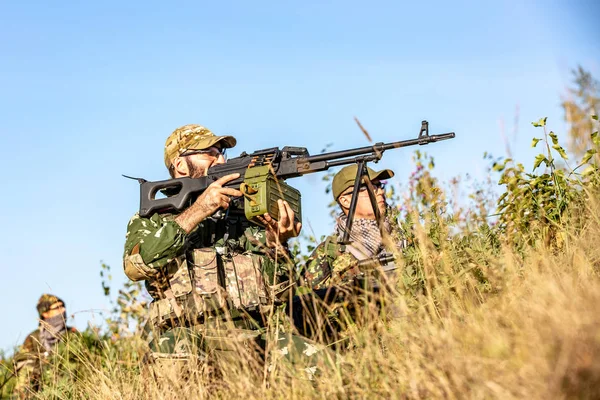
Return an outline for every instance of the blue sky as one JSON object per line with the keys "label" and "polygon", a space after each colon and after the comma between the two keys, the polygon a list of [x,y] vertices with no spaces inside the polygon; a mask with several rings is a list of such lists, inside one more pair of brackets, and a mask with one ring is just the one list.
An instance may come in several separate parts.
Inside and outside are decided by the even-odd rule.
{"label": "blue sky", "polygon": [[[115,287],[125,280],[120,263],[126,223],[138,206],[138,184],[120,177],[122,173],[154,180],[167,178],[162,151],[166,137],[178,126],[199,122],[219,134],[235,134],[239,144],[230,154],[283,145],[304,146],[316,154],[329,142],[334,150],[368,144],[352,119],[358,117],[376,142],[416,138],[422,118],[429,120],[432,133],[455,131],[457,138],[425,149],[436,158],[438,176],[443,179],[467,173],[482,177],[485,172],[484,151],[503,156],[507,137],[516,155],[530,164],[530,138],[539,133],[529,123],[548,115],[550,128],[564,132],[560,99],[570,81],[570,69],[580,64],[600,78],[597,18],[600,8],[594,1],[419,2],[292,1],[266,2],[79,2],[0,2],[0,146],[4,150],[0,162],[5,192],[0,201],[4,226],[0,233],[3,328],[0,332],[0,348],[7,349],[21,342],[36,325],[35,303],[42,292],[53,292],[66,300],[74,325],[83,329],[89,321],[101,321],[97,311],[110,307],[102,294],[99,275],[100,260],[112,265]],[[303,192],[304,224],[319,236],[331,230],[321,173],[288,182]],[[397,171],[396,184],[405,181],[411,170],[411,149],[387,153],[380,165]]]}

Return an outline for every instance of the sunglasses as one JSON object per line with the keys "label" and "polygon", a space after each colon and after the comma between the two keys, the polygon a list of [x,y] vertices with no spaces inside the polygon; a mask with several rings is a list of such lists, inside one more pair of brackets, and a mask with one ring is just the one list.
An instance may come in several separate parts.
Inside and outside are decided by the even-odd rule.
{"label": "sunglasses", "polygon": [[59,309],[65,306],[64,305],[62,302],[58,302],[53,304],[48,308],[51,310]]}
{"label": "sunglasses", "polygon": [[[386,185],[385,183],[380,181],[375,181],[377,182],[372,182],[372,184],[375,190],[385,190]],[[367,188],[366,184],[362,184],[359,188],[359,193],[367,192]],[[352,190],[346,192],[341,195],[347,195],[352,194]]]}
{"label": "sunglasses", "polygon": [[219,148],[212,146],[214,147],[209,147],[208,149],[196,150],[188,150],[181,154],[181,157],[184,157],[199,154],[204,154],[209,155],[215,158],[219,158],[221,156],[226,159],[227,157],[226,152],[227,148]]}

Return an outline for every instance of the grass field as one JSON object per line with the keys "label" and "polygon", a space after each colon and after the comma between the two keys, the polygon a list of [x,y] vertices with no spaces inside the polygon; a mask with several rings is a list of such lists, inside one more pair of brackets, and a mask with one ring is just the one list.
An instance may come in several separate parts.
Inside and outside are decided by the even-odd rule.
{"label": "grass field", "polygon": [[[417,167],[410,184],[410,196],[390,200],[400,212],[412,244],[400,257],[400,276],[388,298],[387,317],[371,314],[364,323],[347,327],[345,350],[332,356],[312,381],[302,371],[269,374],[259,360],[250,360],[241,349],[237,359],[223,365],[218,378],[201,368],[190,371],[186,380],[155,382],[139,364],[146,347],[136,336],[99,334],[100,347],[93,351],[86,345],[69,349],[72,356],[50,369],[46,389],[39,394],[40,398],[132,399],[233,398],[256,399],[283,398],[345,398],[596,399],[600,398],[600,217],[598,155],[592,152],[580,169],[558,165],[562,157],[552,133],[545,131],[545,121],[539,121],[543,159],[536,170],[526,174],[516,162],[501,160],[493,166],[505,191],[499,203],[497,216],[489,204],[497,202],[483,189],[474,193],[469,208],[454,206],[434,177],[424,154],[416,155]],[[12,383],[8,382],[2,391],[7,397]],[[591,136],[596,150],[599,143],[597,134]]]}

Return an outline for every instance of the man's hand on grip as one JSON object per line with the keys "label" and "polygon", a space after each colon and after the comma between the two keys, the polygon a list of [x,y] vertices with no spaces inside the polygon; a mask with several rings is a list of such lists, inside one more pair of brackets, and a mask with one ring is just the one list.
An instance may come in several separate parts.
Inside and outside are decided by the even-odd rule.
{"label": "man's hand on grip", "polygon": [[174,220],[189,234],[200,222],[214,214],[218,209],[228,209],[231,197],[242,196],[242,192],[236,189],[223,187],[229,181],[239,178],[240,173],[234,173],[222,177],[217,180],[208,186],[204,192],[199,196],[193,204]]}
{"label": "man's hand on grip", "polygon": [[283,200],[278,200],[279,216],[279,220],[274,220],[267,212],[262,216],[257,217],[258,221],[262,223],[265,227],[267,246],[274,248],[279,244],[285,244],[289,238],[298,236],[302,226],[300,222],[295,222],[295,214],[287,202]]}
{"label": "man's hand on grip", "polygon": [[217,180],[208,186],[206,190],[197,198],[193,206],[198,207],[199,211],[208,216],[213,215],[217,210],[221,209],[226,210],[229,206],[231,197],[237,197],[242,196],[242,192],[236,189],[223,187],[226,183],[237,178],[241,175],[238,173],[234,173],[222,177]]}

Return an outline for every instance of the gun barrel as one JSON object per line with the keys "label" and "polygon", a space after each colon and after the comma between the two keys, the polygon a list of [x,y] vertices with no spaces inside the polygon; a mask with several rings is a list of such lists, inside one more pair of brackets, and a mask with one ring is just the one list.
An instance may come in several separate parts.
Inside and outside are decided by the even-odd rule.
{"label": "gun barrel", "polygon": [[385,266],[390,263],[394,262],[396,258],[395,255],[389,253],[385,253],[374,257],[358,261],[357,265],[360,268],[364,268],[366,269],[373,268],[378,265],[381,266]]}
{"label": "gun barrel", "polygon": [[455,132],[445,133],[446,134],[430,135],[415,139],[386,143],[377,143],[371,146],[367,146],[353,149],[327,153],[305,157],[303,161],[312,162],[329,161],[371,153],[380,154],[386,150],[410,146],[417,145],[425,145],[429,143],[455,138]]}

